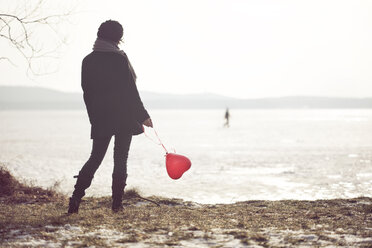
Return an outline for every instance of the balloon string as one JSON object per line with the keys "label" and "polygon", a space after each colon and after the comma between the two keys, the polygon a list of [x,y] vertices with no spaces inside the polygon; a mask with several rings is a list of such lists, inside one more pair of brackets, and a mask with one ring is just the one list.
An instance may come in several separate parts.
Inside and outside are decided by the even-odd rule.
{"label": "balloon string", "polygon": [[166,152],[167,154],[168,152],[168,151],[165,147],[163,143],[160,139],[158,134],[156,130],[153,128],[154,131],[161,145],[164,149]]}
{"label": "balloon string", "polygon": [[152,138],[148,136],[146,132],[144,127],[143,126],[143,131],[146,137],[156,144],[159,145],[161,145],[165,151],[167,155],[168,153],[168,151],[159,137],[159,136],[156,130],[155,129],[154,127],[153,129],[155,134],[159,142],[160,143],[158,143],[152,139]]}

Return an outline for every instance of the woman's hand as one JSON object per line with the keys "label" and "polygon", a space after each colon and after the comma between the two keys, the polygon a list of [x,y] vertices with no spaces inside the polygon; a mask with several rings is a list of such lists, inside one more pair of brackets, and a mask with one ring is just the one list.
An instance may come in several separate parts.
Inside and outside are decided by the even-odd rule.
{"label": "woman's hand", "polygon": [[151,118],[146,119],[143,123],[144,126],[145,124],[145,126],[153,128],[153,124]]}

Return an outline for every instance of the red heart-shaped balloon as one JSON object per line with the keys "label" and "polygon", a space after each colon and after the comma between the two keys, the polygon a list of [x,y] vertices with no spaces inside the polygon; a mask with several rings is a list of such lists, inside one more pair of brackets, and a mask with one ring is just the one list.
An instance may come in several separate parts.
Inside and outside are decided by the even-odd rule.
{"label": "red heart-shaped balloon", "polygon": [[169,176],[173,179],[179,179],[183,174],[185,172],[191,167],[191,162],[187,157],[180,155],[172,153],[167,153],[166,158],[166,168]]}

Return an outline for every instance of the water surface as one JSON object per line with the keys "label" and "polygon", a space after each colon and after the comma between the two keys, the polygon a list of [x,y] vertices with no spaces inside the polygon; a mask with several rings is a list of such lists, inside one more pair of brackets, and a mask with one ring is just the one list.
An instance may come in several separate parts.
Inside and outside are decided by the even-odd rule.
{"label": "water surface", "polygon": [[[177,153],[188,156],[193,163],[191,169],[179,180],[171,180],[165,171],[164,150],[143,135],[137,136],[133,138],[128,164],[128,188],[136,187],[145,195],[158,195],[181,198],[204,203],[225,203],[253,199],[316,199],[345,198],[361,196],[372,196],[372,110],[233,110],[231,112],[230,128],[223,128],[224,110],[150,110],[154,125],[169,151],[175,148]],[[38,185],[48,187],[59,180],[63,192],[71,194],[75,180],[72,176],[76,175],[89,156],[91,147],[90,126],[85,111],[0,111],[0,159],[16,176],[31,180]],[[111,190],[111,176],[113,164],[113,141],[86,195],[96,196],[109,195]],[[155,138],[149,129],[148,134]]]}

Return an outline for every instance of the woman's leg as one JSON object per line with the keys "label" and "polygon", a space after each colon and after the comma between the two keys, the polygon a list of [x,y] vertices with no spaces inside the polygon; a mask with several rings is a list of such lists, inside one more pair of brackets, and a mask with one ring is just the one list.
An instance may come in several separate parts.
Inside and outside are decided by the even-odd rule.
{"label": "woman's leg", "polygon": [[85,195],[85,191],[90,185],[96,171],[100,165],[106,153],[109,144],[112,137],[106,137],[104,138],[99,138],[93,139],[92,151],[89,159],[84,165],[80,171],[78,177],[72,197],[70,199],[69,213],[78,212],[78,209],[81,198]]}
{"label": "woman's leg", "polygon": [[132,134],[129,133],[125,134],[115,135],[114,154],[114,168],[112,176],[112,196],[113,202],[112,206],[113,210],[117,210],[122,208],[122,200],[124,189],[126,185],[127,173],[127,159],[132,137]]}

